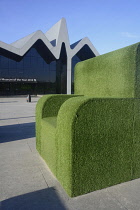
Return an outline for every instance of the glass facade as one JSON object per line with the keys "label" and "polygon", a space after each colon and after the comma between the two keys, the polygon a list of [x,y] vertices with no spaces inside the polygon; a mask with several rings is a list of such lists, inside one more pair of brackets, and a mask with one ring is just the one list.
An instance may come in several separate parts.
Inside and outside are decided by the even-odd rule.
{"label": "glass facade", "polygon": [[61,51],[59,60],[57,60],[56,65],[56,93],[66,94],[67,92],[67,56],[66,52],[65,45],[66,44],[62,43]]}
{"label": "glass facade", "polygon": [[54,61],[49,64],[47,64],[43,58],[40,55],[35,48],[31,48],[24,56],[21,60],[22,61],[16,61],[5,57],[1,55],[0,58],[0,77],[3,78],[11,79],[14,78],[31,79],[35,79],[39,82],[48,82],[48,81],[53,83],[56,82],[56,61]]}
{"label": "glass facade", "polygon": [[[59,82],[61,87],[62,81],[59,80],[64,80],[63,77],[63,73],[64,73],[63,69],[66,69],[66,63],[65,65],[59,60],[55,60],[49,63],[46,62],[37,51],[36,49],[32,47],[21,59],[20,61],[16,61],[1,55],[0,58],[0,95],[17,94],[47,94],[62,93],[60,92],[66,93],[65,87],[60,88],[64,90],[61,91],[58,85]],[[62,68],[62,73],[61,71]],[[62,77],[61,79],[59,78]]]}
{"label": "glass facade", "polygon": [[[0,95],[10,95],[41,94],[67,94],[67,55],[65,45],[63,42],[62,45],[59,59],[55,59],[55,58],[41,40],[38,40],[23,57],[17,56],[19,55],[12,54],[0,48]],[[72,68],[71,75],[71,92],[74,93],[74,68],[77,63],[84,60],[95,56],[91,49],[85,44],[76,55],[72,58],[72,62],[71,67]]]}

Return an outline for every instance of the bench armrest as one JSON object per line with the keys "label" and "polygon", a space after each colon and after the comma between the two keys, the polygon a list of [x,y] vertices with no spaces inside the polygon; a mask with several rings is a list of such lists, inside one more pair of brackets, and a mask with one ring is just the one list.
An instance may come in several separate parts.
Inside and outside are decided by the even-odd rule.
{"label": "bench armrest", "polygon": [[62,104],[68,99],[72,97],[75,97],[79,95],[46,95],[42,97],[41,97],[38,102],[36,106],[36,146],[39,153],[40,153],[40,147],[41,141],[40,143],[41,123],[41,119],[47,117],[52,117],[57,116],[59,110]]}

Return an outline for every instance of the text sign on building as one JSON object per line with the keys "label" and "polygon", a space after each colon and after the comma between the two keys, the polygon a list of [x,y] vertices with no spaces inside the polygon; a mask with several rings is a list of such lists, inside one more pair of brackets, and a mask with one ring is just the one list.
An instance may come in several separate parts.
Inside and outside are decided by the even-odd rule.
{"label": "text sign on building", "polygon": [[20,78],[16,79],[18,78],[10,79],[0,78],[0,82],[37,82],[37,80],[35,79],[18,79]]}

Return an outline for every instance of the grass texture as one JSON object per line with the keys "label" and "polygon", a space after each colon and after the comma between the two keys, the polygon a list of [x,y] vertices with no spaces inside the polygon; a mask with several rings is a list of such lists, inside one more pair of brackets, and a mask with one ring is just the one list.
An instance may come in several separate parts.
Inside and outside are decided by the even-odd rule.
{"label": "grass texture", "polygon": [[75,94],[82,94],[87,96],[108,98],[136,98],[140,97],[140,52],[139,54],[140,48],[140,43],[135,44],[112,52],[78,63],[75,68],[75,73],[74,90]]}
{"label": "grass texture", "polygon": [[36,145],[37,149],[68,194],[69,196],[73,197],[104,188],[120,183],[135,179],[140,177],[140,101],[139,97],[140,93],[140,43],[79,63],[76,67],[75,74],[75,93],[79,95],[53,95],[43,96],[38,102],[36,109]]}
{"label": "grass texture", "polygon": [[[99,99],[84,97],[79,97],[77,98],[72,98],[66,101],[62,106],[58,114],[57,123],[58,123],[56,131],[57,147],[58,154],[57,161],[57,171],[56,176],[68,194],[72,197],[84,194],[92,191],[97,190],[120,183],[125,182],[140,177],[140,168],[139,164],[140,160],[140,132],[139,125],[140,114],[139,110],[140,104],[140,99]],[[67,111],[67,115],[62,115]]]}
{"label": "grass texture", "polygon": [[56,161],[55,156],[56,158],[55,138],[56,118],[59,110],[62,104],[68,99],[72,97],[76,97],[76,95],[46,95],[42,97],[41,97],[38,102],[36,108],[36,148],[40,154],[44,159],[47,163],[51,170],[52,170],[54,174],[56,170]]}

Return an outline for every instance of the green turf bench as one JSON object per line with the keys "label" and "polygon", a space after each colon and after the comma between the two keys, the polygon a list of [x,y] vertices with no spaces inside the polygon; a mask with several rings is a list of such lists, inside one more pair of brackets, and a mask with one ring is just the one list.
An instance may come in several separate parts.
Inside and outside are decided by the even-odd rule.
{"label": "green turf bench", "polygon": [[38,101],[36,109],[36,147],[41,156],[42,156],[53,173],[57,178],[68,194],[73,197],[120,183],[132,180],[140,177],[140,43],[137,44],[81,62],[76,65],[75,72],[75,95],[48,95],[44,96]]}

